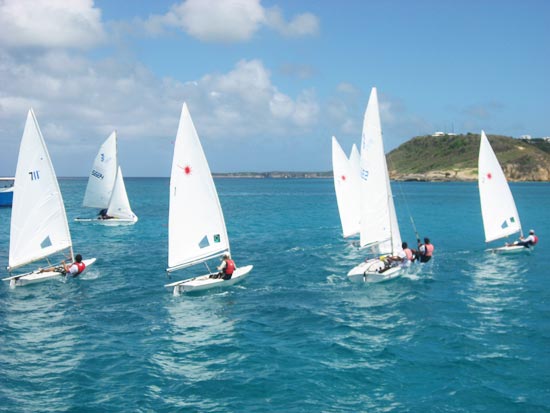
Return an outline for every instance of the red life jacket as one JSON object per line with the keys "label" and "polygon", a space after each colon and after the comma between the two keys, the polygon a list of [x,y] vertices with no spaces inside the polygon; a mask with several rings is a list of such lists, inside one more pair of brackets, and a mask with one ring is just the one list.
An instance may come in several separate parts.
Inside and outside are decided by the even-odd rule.
{"label": "red life jacket", "polygon": [[226,259],[226,266],[224,269],[224,273],[227,275],[232,275],[235,270],[235,265],[234,261],[230,259]]}
{"label": "red life jacket", "polygon": [[78,273],[74,275],[77,275],[83,272],[86,266],[83,262],[74,262],[73,265],[76,265],[78,269]]}
{"label": "red life jacket", "polygon": [[433,253],[434,249],[434,246],[431,244],[426,244],[425,247],[425,253],[423,255],[431,257]]}
{"label": "red life jacket", "polygon": [[405,252],[407,259],[407,260],[412,261],[413,257],[412,251],[408,248],[405,248],[403,251]]}
{"label": "red life jacket", "polygon": [[536,245],[538,242],[538,236],[537,236],[533,234],[533,238],[534,238],[532,245]]}

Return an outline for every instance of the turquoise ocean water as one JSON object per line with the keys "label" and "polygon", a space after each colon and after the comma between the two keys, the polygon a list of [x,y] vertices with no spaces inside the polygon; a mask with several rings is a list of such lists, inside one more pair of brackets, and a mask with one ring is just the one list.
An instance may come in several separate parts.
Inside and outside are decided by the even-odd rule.
{"label": "turquoise ocean water", "polygon": [[[545,248],[550,238],[550,185],[533,183],[511,184],[525,231],[534,226],[541,239],[537,250],[531,256],[503,257],[486,253],[476,183],[392,183],[403,239],[415,243],[407,211],[411,211],[421,235],[430,237],[436,248],[435,259],[417,272],[384,284],[356,285],[347,281],[346,274],[363,256],[342,238],[332,180],[267,180],[221,179],[216,181],[237,265],[254,264],[253,273],[241,284],[226,290],[176,297],[162,286],[169,281],[164,270],[167,264],[168,179],[126,179],[131,204],[140,221],[135,226],[111,228],[70,223],[75,252],[99,259],[82,277],[66,282],[54,281],[10,290],[5,282],[0,287],[0,411],[11,412],[175,412],[550,412],[550,270]],[[61,185],[69,219],[88,213],[80,207],[87,181],[63,179]],[[7,266],[10,209],[0,209],[0,264],[3,277]],[[174,272],[172,281],[192,272]]]}

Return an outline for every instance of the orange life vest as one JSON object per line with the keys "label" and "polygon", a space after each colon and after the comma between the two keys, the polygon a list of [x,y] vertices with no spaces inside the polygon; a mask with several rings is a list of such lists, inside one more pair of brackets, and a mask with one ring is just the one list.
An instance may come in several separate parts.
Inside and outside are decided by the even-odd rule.
{"label": "orange life vest", "polygon": [[425,247],[425,251],[424,255],[427,256],[431,257],[433,253],[434,249],[434,246],[431,244],[426,244]]}
{"label": "orange life vest", "polygon": [[536,245],[538,242],[538,236],[537,236],[533,234],[533,239],[534,237],[532,244],[532,245]]}
{"label": "orange life vest", "polygon": [[226,266],[224,269],[224,273],[227,275],[232,275],[235,270],[235,265],[234,261],[230,259],[226,259]]}
{"label": "orange life vest", "polygon": [[406,247],[403,251],[405,252],[407,260],[412,261],[413,259],[413,255],[411,249],[407,248]]}

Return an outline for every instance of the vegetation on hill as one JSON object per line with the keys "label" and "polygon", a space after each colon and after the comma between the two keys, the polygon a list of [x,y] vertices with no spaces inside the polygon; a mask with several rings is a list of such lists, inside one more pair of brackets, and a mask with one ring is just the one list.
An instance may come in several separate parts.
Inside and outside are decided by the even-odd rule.
{"label": "vegetation on hill", "polygon": [[[416,137],[403,144],[388,154],[388,165],[392,178],[410,180],[477,180],[477,166],[479,150],[480,135],[468,133],[464,135],[425,136]],[[488,138],[506,175],[509,180],[524,180],[545,181],[550,180],[550,143],[541,139],[521,140],[503,136],[490,135]]]}

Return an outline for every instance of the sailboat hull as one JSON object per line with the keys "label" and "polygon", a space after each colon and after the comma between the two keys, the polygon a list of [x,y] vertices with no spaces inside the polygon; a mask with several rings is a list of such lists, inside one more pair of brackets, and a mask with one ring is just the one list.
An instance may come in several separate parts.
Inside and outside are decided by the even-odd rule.
{"label": "sailboat hull", "polygon": [[132,219],[125,219],[113,218],[109,219],[89,218],[75,218],[74,222],[79,222],[81,223],[98,225],[111,226],[123,226],[134,225],[138,220],[137,215]]}
{"label": "sailboat hull", "polygon": [[530,254],[532,251],[532,247],[525,247],[521,245],[511,245],[509,246],[505,246],[497,248],[489,249],[487,251],[494,253],[505,255],[522,254]]}
{"label": "sailboat hull", "polygon": [[175,296],[183,292],[198,291],[202,291],[214,288],[231,286],[241,281],[250,273],[253,268],[253,265],[248,265],[246,266],[237,268],[233,274],[231,279],[227,280],[216,278],[210,278],[210,274],[208,274],[197,277],[168,284],[165,285],[166,288],[172,288]]}
{"label": "sailboat hull", "polygon": [[[35,270],[35,271],[25,274],[4,278],[3,281],[10,281],[10,287],[13,288],[26,285],[38,283],[61,277],[65,277],[64,273],[52,271],[44,272],[39,272],[39,270]],[[91,258],[83,261],[86,267],[87,268],[96,262],[96,258]]]}
{"label": "sailboat hull", "polygon": [[404,270],[402,266],[397,265],[386,270],[381,273],[379,271],[385,267],[385,263],[379,259],[370,259],[358,265],[350,270],[347,275],[350,280],[354,282],[376,283],[388,281],[401,276]]}

